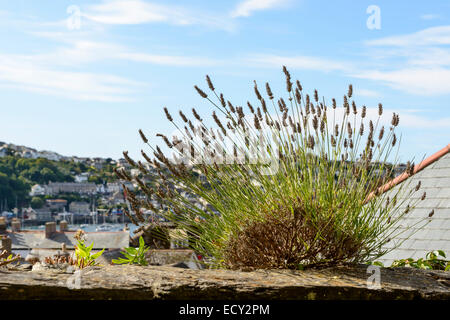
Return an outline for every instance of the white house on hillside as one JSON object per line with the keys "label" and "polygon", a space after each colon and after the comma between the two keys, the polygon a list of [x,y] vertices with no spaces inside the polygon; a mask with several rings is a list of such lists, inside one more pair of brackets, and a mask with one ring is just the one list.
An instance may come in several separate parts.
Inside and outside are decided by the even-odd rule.
{"label": "white house on hillside", "polygon": [[31,196],[38,196],[45,195],[46,193],[46,189],[42,186],[38,184],[34,184],[36,185],[33,185],[29,194]]}

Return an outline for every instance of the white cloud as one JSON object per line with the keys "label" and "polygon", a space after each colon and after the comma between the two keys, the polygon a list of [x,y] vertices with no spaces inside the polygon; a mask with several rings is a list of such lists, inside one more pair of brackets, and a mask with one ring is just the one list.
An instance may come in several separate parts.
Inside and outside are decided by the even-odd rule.
{"label": "white cloud", "polygon": [[4,86],[19,88],[23,90],[64,97],[77,100],[87,100],[107,102],[114,102],[131,101],[130,95],[137,88],[143,84],[117,76],[106,74],[98,74],[86,72],[78,72],[57,70],[53,68],[39,64],[39,61],[34,61],[31,56],[0,55],[0,84]]}
{"label": "white cloud", "polygon": [[442,68],[405,68],[396,70],[388,71],[370,70],[358,72],[353,74],[354,77],[378,81],[385,83],[393,88],[417,95],[431,95],[450,94],[450,70]]}
{"label": "white cloud", "polygon": [[440,17],[440,15],[438,14],[424,14],[419,17],[423,20],[432,20],[439,19]]}
{"label": "white cloud", "polygon": [[348,71],[351,67],[348,63],[314,57],[306,56],[290,56],[268,55],[256,55],[247,59],[249,62],[257,65],[261,67],[279,67],[285,64],[288,68],[297,69],[316,70],[325,72],[334,71]]}
{"label": "white cloud", "polygon": [[[399,114],[400,121],[398,127],[400,130],[405,128],[426,129],[431,129],[450,128],[450,117],[443,117],[436,119],[428,117],[426,111],[419,110],[383,108],[383,114],[379,119],[378,107],[367,107],[366,112],[366,117],[363,122],[366,126],[371,119],[374,124],[378,123],[378,129],[385,125],[385,129],[390,127],[393,113]],[[345,109],[338,106],[334,112],[336,123],[340,123],[344,117]],[[358,112],[355,123],[357,128],[360,128],[361,120],[360,114],[361,108],[358,108]],[[349,121],[353,124],[353,115],[350,115]],[[333,130],[332,125],[334,124],[330,121],[331,125],[330,130]],[[334,117],[330,113],[328,117]]]}
{"label": "white cloud", "polygon": [[129,25],[149,23],[165,23],[182,26],[187,25],[202,25],[230,31],[234,29],[234,24],[230,20],[212,13],[202,12],[198,10],[192,10],[179,6],[157,4],[140,0],[110,0],[99,4],[88,6],[86,11],[82,10],[82,16],[92,21],[104,24],[117,25]]}
{"label": "white cloud", "polygon": [[140,1],[111,1],[100,4],[90,6],[87,14],[83,12],[83,16],[95,21],[107,24],[135,24],[167,21],[169,18],[163,7],[158,5],[147,3]]}
{"label": "white cloud", "polygon": [[131,101],[135,95],[134,93],[147,84],[131,80],[126,77],[114,75],[114,71],[98,72],[92,72],[87,64],[107,62],[109,60],[119,60],[169,66],[209,66],[216,65],[222,62],[211,58],[182,55],[174,55],[149,52],[140,52],[118,44],[99,41],[100,37],[105,34],[104,26],[88,21],[84,22],[80,30],[67,30],[63,21],[59,21],[55,23],[45,23],[35,22],[33,29],[27,24],[21,26],[29,34],[35,37],[45,38],[58,44],[51,49],[35,51],[31,54],[7,54],[0,52],[0,86],[13,88],[43,94],[63,97],[71,99],[110,102]]}
{"label": "white cloud", "polygon": [[436,67],[445,66],[450,66],[450,50],[446,49],[438,48],[423,48],[420,50],[411,50],[403,55],[409,58],[408,63],[418,66]]}
{"label": "white cloud", "polygon": [[[325,72],[339,72],[347,76],[379,82],[394,89],[416,95],[431,96],[450,94],[450,50],[446,45],[450,44],[450,25],[425,29],[411,34],[388,37],[367,41],[366,44],[370,49],[367,62],[348,62],[317,57],[305,56],[256,55],[247,59],[250,65],[261,67],[274,67],[278,68],[282,65],[295,69],[315,70]],[[363,89],[354,93],[365,96],[374,97],[380,96],[378,92]],[[381,53],[373,49],[379,46],[383,48]]]}
{"label": "white cloud", "polygon": [[401,120],[405,127],[429,129],[450,128],[450,117],[444,118],[434,119],[428,118],[424,115],[420,116],[406,112],[401,116]]}
{"label": "white cloud", "polygon": [[371,57],[380,59],[383,63],[383,68],[378,70],[370,68],[352,73],[355,77],[379,81],[393,88],[417,95],[435,95],[450,94],[450,50],[448,46],[450,43],[450,26],[439,26],[418,31],[413,33],[388,37],[367,41],[365,44],[372,48],[377,47],[383,47],[380,57],[379,52],[371,50]]}
{"label": "white cloud", "polygon": [[410,34],[396,36],[386,37],[378,39],[367,41],[366,44],[370,46],[391,46],[396,47],[415,46],[440,45],[446,45],[450,44],[450,26],[440,26],[436,27],[429,28]]}
{"label": "white cloud", "polygon": [[255,11],[261,10],[265,10],[279,7],[284,5],[288,2],[285,0],[244,0],[238,4],[231,14],[232,18],[241,17],[247,17],[251,15]]}
{"label": "white cloud", "polygon": [[202,57],[177,56],[169,55],[158,55],[142,53],[123,52],[116,54],[116,58],[125,59],[131,61],[148,63],[161,65],[178,66],[202,66],[200,67],[209,66],[213,66],[222,63],[218,60]]}
{"label": "white cloud", "polygon": [[70,65],[72,66],[99,61],[112,60],[124,60],[136,62],[140,62],[159,65],[176,66],[210,66],[222,63],[218,60],[205,57],[197,57],[170,55],[155,54],[143,52],[135,52],[126,47],[117,44],[97,42],[86,40],[75,40],[73,41],[67,41],[67,46],[57,48],[55,51],[48,53],[35,55],[30,58],[34,61],[38,61],[54,65]]}
{"label": "white cloud", "polygon": [[77,70],[86,69],[85,64],[101,62],[109,60],[122,60],[159,65],[191,67],[219,65],[221,61],[203,57],[194,57],[145,53],[132,51],[127,47],[111,43],[96,42],[92,40],[80,40],[76,38],[65,39],[63,34],[56,34],[41,34],[56,40],[64,39],[64,45],[46,53],[16,55],[0,53],[0,85],[48,95],[60,96],[76,100],[86,100],[110,102],[132,101],[132,94],[146,84],[110,74],[95,73]]}
{"label": "white cloud", "polygon": [[355,92],[355,96],[373,97],[380,97],[380,93],[376,91],[365,89],[356,89]]}
{"label": "white cloud", "polygon": [[[398,114],[400,119],[399,125],[398,129],[409,128],[423,129],[442,128],[446,128],[450,127],[450,117],[444,118],[435,119],[428,117],[426,111],[415,110],[407,109],[400,109],[384,108],[382,116],[380,120],[379,125],[384,125],[387,129],[387,127],[391,126],[391,122],[393,113]],[[378,107],[367,107],[367,119],[366,124],[370,119],[376,124],[378,117]]]}

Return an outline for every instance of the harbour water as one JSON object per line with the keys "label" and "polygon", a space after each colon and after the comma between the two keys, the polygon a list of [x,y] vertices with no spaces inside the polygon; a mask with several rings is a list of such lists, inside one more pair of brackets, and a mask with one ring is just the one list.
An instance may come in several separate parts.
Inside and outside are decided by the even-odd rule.
{"label": "harbour water", "polygon": [[[119,231],[124,230],[125,224],[121,223],[105,223],[103,224],[69,224],[69,230],[76,230],[80,229],[86,232],[108,232]],[[44,230],[45,226],[41,225],[39,226],[31,226],[23,228],[23,230]],[[136,230],[137,226],[133,224],[128,224],[127,226],[130,232],[130,235],[132,235],[134,230]]]}

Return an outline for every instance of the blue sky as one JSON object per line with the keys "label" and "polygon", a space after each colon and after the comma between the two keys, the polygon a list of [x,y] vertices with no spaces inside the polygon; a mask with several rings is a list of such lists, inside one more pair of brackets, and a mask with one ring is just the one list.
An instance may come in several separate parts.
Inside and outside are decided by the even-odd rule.
{"label": "blue sky", "polygon": [[[329,102],[333,96],[341,101],[349,83],[353,83],[356,103],[374,110],[381,101],[389,119],[393,111],[400,114],[401,160],[420,159],[441,149],[450,142],[450,1],[356,1],[265,0],[209,1],[146,1],[142,0],[84,1],[2,1],[0,5],[0,82],[1,110],[0,141],[8,142],[58,152],[64,155],[95,156],[119,158],[123,150],[129,150],[131,155],[137,155],[143,146],[138,134],[139,127],[152,137],[159,132],[169,134],[173,132],[162,111],[165,105],[174,114],[180,109],[188,113],[194,106],[206,117],[213,110],[194,91],[193,84],[207,88],[203,78],[209,73],[217,89],[237,105],[245,104],[248,99],[254,99],[253,79],[262,85],[269,80],[274,92],[283,94],[285,84],[281,66],[286,64],[293,78],[298,78],[306,90],[317,89]],[[379,28],[368,27],[375,11],[366,12],[370,5],[379,7]]]}

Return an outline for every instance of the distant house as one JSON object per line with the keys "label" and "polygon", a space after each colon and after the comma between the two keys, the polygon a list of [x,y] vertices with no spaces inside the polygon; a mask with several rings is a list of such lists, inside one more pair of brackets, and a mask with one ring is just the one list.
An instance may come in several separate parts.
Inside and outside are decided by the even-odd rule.
{"label": "distant house", "polygon": [[58,161],[60,160],[62,156],[54,152],[50,151],[47,151],[43,150],[45,151],[41,151],[38,153],[38,157],[46,158],[46,159],[54,161]]}
{"label": "distant house", "polygon": [[36,185],[33,185],[29,194],[31,196],[37,196],[46,195],[46,188],[38,184],[34,184]]}
{"label": "distant house", "polygon": [[93,165],[96,169],[101,170],[103,167],[105,163],[105,160],[102,158],[93,158],[92,161],[92,167]]}
{"label": "distant house", "polygon": [[22,212],[26,220],[27,219],[32,220],[36,220],[36,213],[34,209],[30,207],[22,209]]}
{"label": "distant house", "polygon": [[71,213],[82,214],[90,213],[90,207],[89,203],[86,202],[74,201],[69,204],[69,210]]}
{"label": "distant house", "polygon": [[80,183],[87,182],[89,177],[89,173],[88,172],[84,172],[78,175],[75,175],[75,182]]}
{"label": "distant house", "polygon": [[[448,258],[450,254],[450,144],[435,154],[426,159],[416,166],[412,176],[402,175],[399,176],[384,186],[388,193],[395,193],[397,189],[404,183],[409,183],[409,186],[416,186],[420,180],[421,186],[418,193],[414,193],[412,197],[419,198],[426,192],[426,197],[424,201],[419,201],[416,207],[406,214],[400,222],[400,230],[405,230],[416,223],[426,218],[429,223],[422,227],[411,231],[416,231],[411,237],[407,238],[408,232],[404,232],[400,237],[391,240],[385,247],[388,248],[399,245],[398,247],[384,256],[379,260],[387,266],[391,265],[393,261],[399,259],[412,258],[416,259],[425,257],[426,253],[435,250],[443,250]],[[409,201],[405,201],[401,209],[404,210]],[[403,195],[404,199],[408,195]],[[400,203],[402,198],[398,198]],[[431,217],[428,216],[434,212]]]}
{"label": "distant house", "polygon": [[114,205],[122,204],[125,203],[125,199],[123,193],[122,193],[118,191],[114,193],[113,194],[108,200],[109,204]]}
{"label": "distant house", "polygon": [[36,220],[36,212],[31,206],[27,208],[22,208],[22,214],[24,215],[24,219],[31,220]]}
{"label": "distant house", "polygon": [[123,158],[120,158],[119,160],[118,158],[117,167],[130,168],[131,168],[130,164]]}
{"label": "distant house", "polygon": [[97,186],[97,193],[106,193],[107,191],[106,185],[104,184],[100,184],[98,185]]}
{"label": "distant house", "polygon": [[[106,191],[113,194],[117,192],[123,192],[123,190],[122,183],[112,182],[114,183],[108,183],[106,186]],[[134,190],[134,185],[129,182],[123,182],[124,185],[130,190]]]}
{"label": "distant house", "polygon": [[0,157],[4,157],[8,155],[8,147],[5,145],[4,145],[0,147]]}
{"label": "distant house", "polygon": [[405,164],[401,164],[397,165],[394,169],[394,175],[397,176],[401,174],[406,171],[407,165]]}
{"label": "distant house", "polygon": [[121,190],[121,185],[118,183],[108,183],[106,187],[107,188],[107,192],[110,193],[120,192]]}
{"label": "distant house", "polygon": [[30,159],[32,158],[36,158],[37,156],[38,155],[34,152],[30,150],[26,150],[22,152],[21,156],[24,158]]}
{"label": "distant house", "polygon": [[48,189],[48,194],[55,195],[56,195],[60,193],[70,193],[87,194],[87,195],[91,194],[95,194],[97,191],[97,186],[93,183],[84,183],[64,182],[51,182],[46,186]]}
{"label": "distant house", "polygon": [[48,222],[53,221],[53,219],[51,211],[47,208],[43,208],[41,209],[32,209],[34,210],[30,212],[29,219],[33,220],[37,220],[41,222]]}
{"label": "distant house", "polygon": [[140,170],[138,169],[131,169],[130,172],[131,176],[134,177],[138,176],[140,174]]}
{"label": "distant house", "polygon": [[51,210],[63,211],[67,204],[67,200],[61,199],[47,199],[46,202],[46,207]]}
{"label": "distant house", "polygon": [[73,162],[78,163],[84,163],[88,161],[90,159],[88,158],[83,158],[75,156],[72,156],[71,159]]}

